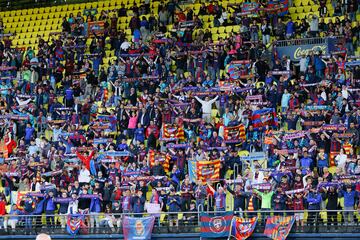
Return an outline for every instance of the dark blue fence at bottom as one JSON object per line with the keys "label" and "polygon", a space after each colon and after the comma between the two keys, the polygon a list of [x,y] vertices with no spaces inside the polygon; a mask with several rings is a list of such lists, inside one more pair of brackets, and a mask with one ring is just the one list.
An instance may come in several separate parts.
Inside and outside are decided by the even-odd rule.
{"label": "dark blue fence at bottom", "polygon": [[[287,240],[292,239],[308,239],[306,240],[317,239],[360,239],[359,226],[358,232],[352,233],[340,233],[342,232],[336,233],[292,233],[288,235]],[[75,239],[116,239],[123,239],[123,234],[107,234],[109,235],[101,234],[92,234],[90,235],[79,235],[75,236],[65,235],[51,235],[52,239],[60,240]],[[201,235],[198,233],[180,233],[178,234],[152,234],[152,240],[174,239],[199,240]],[[36,235],[8,235],[10,236],[1,235],[0,239],[6,239],[29,240],[36,239]],[[258,233],[254,233],[251,237],[251,239],[269,239],[263,234]]]}

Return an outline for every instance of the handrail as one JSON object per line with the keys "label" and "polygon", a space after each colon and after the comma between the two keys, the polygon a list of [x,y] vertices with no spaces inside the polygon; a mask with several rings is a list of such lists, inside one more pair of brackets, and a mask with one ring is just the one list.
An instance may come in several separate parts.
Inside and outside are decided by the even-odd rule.
{"label": "handrail", "polygon": [[208,202],[207,207],[207,212],[209,212],[210,207],[212,204],[213,203],[212,200],[211,194],[208,194],[207,197],[207,204]]}
{"label": "handrail", "polygon": [[[296,213],[302,213],[307,212],[307,213],[311,212],[315,213],[328,212],[335,212],[339,213],[348,212],[353,212],[354,213],[360,211],[358,210],[346,210],[342,209],[338,210],[308,210],[304,209],[306,210],[267,210],[245,211],[208,211],[205,213],[210,214],[219,214],[229,212],[233,212],[234,214],[247,213],[255,214],[260,213],[287,213],[291,214]],[[27,214],[21,215],[8,214],[6,215],[0,216],[0,218],[9,217],[38,217],[44,215],[48,217],[67,216],[71,214],[50,214],[48,215],[44,213],[45,214],[31,215],[32,214],[26,215]],[[137,216],[150,215],[154,215],[154,213],[148,213],[144,212],[142,213],[111,213],[111,215],[116,216]],[[202,213],[201,211],[195,212],[191,211],[187,211],[185,212],[161,212],[158,214],[163,214],[167,215],[172,214],[195,214]],[[91,213],[87,214],[80,214],[78,215],[87,216],[99,216],[99,214],[105,214],[103,213]]]}
{"label": "handrail", "polygon": [[[199,204],[197,208],[198,212],[198,225],[200,225],[200,213],[203,212],[204,208],[202,204]],[[200,210],[201,208],[201,212]]]}
{"label": "handrail", "polygon": [[285,47],[291,45],[298,45],[317,44],[322,44],[326,43],[327,40],[331,38],[331,39],[335,39],[340,40],[344,38],[342,37],[337,37],[333,36],[335,37],[331,37],[319,38],[321,37],[311,38],[294,39],[284,40],[277,40],[275,44],[275,41],[274,44],[278,47]]}

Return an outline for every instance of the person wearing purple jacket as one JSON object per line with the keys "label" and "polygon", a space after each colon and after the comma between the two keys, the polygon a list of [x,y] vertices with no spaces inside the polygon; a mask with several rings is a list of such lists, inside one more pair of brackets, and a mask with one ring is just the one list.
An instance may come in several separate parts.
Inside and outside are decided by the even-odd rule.
{"label": "person wearing purple jacket", "polygon": [[[181,207],[181,202],[179,196],[176,196],[175,193],[175,189],[172,188],[170,191],[170,195],[168,197],[167,202],[167,206],[169,207],[168,211],[171,212],[178,212],[181,210],[180,205]],[[169,221],[170,227],[175,226],[173,225],[178,226],[178,214],[169,214]]]}
{"label": "person wearing purple jacket", "polygon": [[56,205],[54,201],[54,193],[53,191],[49,191],[49,192],[45,198],[44,206],[45,212],[47,216],[46,215],[46,220],[47,226],[51,228],[51,227],[55,227],[55,221],[54,214],[56,209]]}
{"label": "person wearing purple jacket", "polygon": [[[131,204],[133,212],[134,213],[142,213],[144,212],[144,208],[146,200],[144,196],[143,197],[143,192],[139,190],[136,194],[133,195],[131,199]],[[137,214],[136,217],[142,217],[142,215],[141,214]]]}
{"label": "person wearing purple jacket", "polygon": [[130,190],[126,190],[123,197],[121,199],[121,204],[123,212],[124,213],[130,213],[131,211],[131,194]]}
{"label": "person wearing purple jacket", "polygon": [[[317,222],[320,218],[319,214],[320,206],[322,198],[321,194],[315,188],[311,188],[309,192],[306,195],[306,200],[308,204],[308,210],[310,210],[308,214],[308,219],[307,221],[309,226],[315,226],[316,224],[316,232],[318,231]],[[311,211],[311,210],[315,210],[316,211]],[[312,227],[309,228],[312,229]]]}

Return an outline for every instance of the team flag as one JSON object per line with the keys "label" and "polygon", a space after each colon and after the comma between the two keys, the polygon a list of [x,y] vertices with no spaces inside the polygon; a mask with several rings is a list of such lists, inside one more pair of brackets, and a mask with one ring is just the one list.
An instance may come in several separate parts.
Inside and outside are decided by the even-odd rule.
{"label": "team flag", "polygon": [[146,240],[151,239],[151,235],[153,228],[155,220],[155,216],[145,217],[140,218],[124,216],[123,227],[124,240],[136,240],[134,239],[142,240]]}
{"label": "team flag", "polygon": [[184,131],[183,125],[181,124],[163,124],[163,128],[162,140],[172,140],[176,139],[182,141],[183,141],[185,136]]}
{"label": "team flag", "polygon": [[165,154],[157,152],[156,151],[151,149],[148,154],[149,154],[149,158],[150,166],[151,168],[154,164],[155,160],[158,160],[159,162],[163,167],[165,171],[165,172],[169,172],[169,163],[171,159],[171,156],[169,154]]}
{"label": "team flag", "polygon": [[216,159],[218,160],[208,161],[197,161],[196,163],[196,167],[197,179],[203,181],[201,182],[206,182],[209,180],[215,180],[219,179],[220,175],[220,159]]}
{"label": "team flag", "polygon": [[281,216],[275,216],[267,218],[264,234],[268,237],[273,239],[274,240],[285,240],[291,229],[293,224],[294,224],[295,220],[294,216],[289,216],[285,217]]}
{"label": "team flag", "polygon": [[246,137],[245,126],[241,124],[237,126],[228,127],[224,127],[224,139],[225,141],[238,140],[246,140]]}
{"label": "team flag", "polygon": [[201,213],[200,218],[201,222],[200,235],[201,238],[221,238],[229,236],[230,229],[231,223],[233,217],[233,213],[231,212],[225,212],[223,213],[209,214],[205,213]]}
{"label": "team flag", "polygon": [[275,109],[273,108],[263,108],[265,109],[261,109],[253,111],[252,116],[251,118],[253,127],[256,129],[264,127],[267,125],[276,127],[278,124],[278,120]]}
{"label": "team flag", "polygon": [[195,183],[197,182],[196,165],[196,160],[188,160],[188,175],[189,173],[190,182]]}
{"label": "team flag", "polygon": [[238,240],[244,240],[248,238],[253,232],[256,226],[257,221],[257,217],[250,218],[250,219],[238,217],[235,217],[232,219],[230,232],[229,239],[234,238]]}
{"label": "team flag", "polygon": [[78,234],[80,229],[86,227],[83,216],[78,214],[71,214],[73,215],[69,215],[67,219],[67,225],[66,227],[67,231],[70,235],[74,235]]}
{"label": "team flag", "polygon": [[289,3],[288,5],[289,0],[281,0],[279,1],[269,1],[266,10],[271,14],[269,15],[273,15],[277,14],[279,16],[283,16],[287,14],[288,12]]}

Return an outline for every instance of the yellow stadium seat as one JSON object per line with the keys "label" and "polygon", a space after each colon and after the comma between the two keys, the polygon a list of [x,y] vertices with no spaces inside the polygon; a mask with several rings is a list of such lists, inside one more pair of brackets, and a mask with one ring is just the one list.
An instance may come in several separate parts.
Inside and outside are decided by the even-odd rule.
{"label": "yellow stadium seat", "polygon": [[62,19],[58,18],[59,19],[53,19],[53,24],[61,24],[62,23]]}
{"label": "yellow stadium seat", "polygon": [[299,13],[298,15],[300,20],[305,18],[306,14],[303,13]]}
{"label": "yellow stadium seat", "polygon": [[224,39],[228,37],[228,34],[224,33],[225,34],[219,34],[220,37]]}
{"label": "yellow stadium seat", "polygon": [[302,7],[297,7],[296,10],[297,13],[303,13],[304,12],[304,8]]}
{"label": "yellow stadium seat", "polygon": [[28,15],[32,15],[34,13],[34,9],[28,9],[27,13],[28,11]]}
{"label": "yellow stadium seat", "polygon": [[294,6],[296,7],[300,7],[301,5],[301,1],[294,1]]}
{"label": "yellow stadium seat", "polygon": [[29,44],[34,44],[35,42],[33,38],[30,38],[29,40]]}
{"label": "yellow stadium seat", "polygon": [[238,33],[240,30],[240,26],[239,25],[235,25],[234,27],[233,25],[233,32]]}
{"label": "yellow stadium seat", "polygon": [[44,12],[46,13],[50,13],[50,9],[52,8],[49,7],[45,7]]}
{"label": "yellow stadium seat", "polygon": [[225,32],[225,27],[221,26],[218,28],[218,33],[221,34]]}
{"label": "yellow stadium seat", "polygon": [[131,29],[125,29],[125,31],[124,31],[126,35],[133,35],[131,33]]}
{"label": "yellow stadium seat", "polygon": [[304,6],[304,12],[307,13],[311,12],[312,8],[312,6]]}
{"label": "yellow stadium seat", "polygon": [[296,8],[292,7],[289,8],[289,13],[292,14],[294,14],[296,12]]}
{"label": "yellow stadium seat", "polygon": [[233,30],[233,26],[228,26],[226,27],[225,28],[225,32],[227,33],[231,33]]}
{"label": "yellow stadium seat", "polygon": [[210,30],[212,34],[217,34],[218,32],[218,28],[214,27],[215,28],[211,28]]}
{"label": "yellow stadium seat", "polygon": [[211,27],[211,23],[205,22],[203,24],[203,29],[206,29]]}
{"label": "yellow stadium seat", "polygon": [[311,11],[314,11],[312,12],[317,11],[319,10],[319,5],[314,5],[312,6],[311,7]]}
{"label": "yellow stadium seat", "polygon": [[213,41],[217,41],[218,39],[218,34],[212,34],[212,39]]}
{"label": "yellow stadium seat", "polygon": [[303,0],[301,1],[302,5],[303,6],[308,6],[309,4],[309,0]]}

